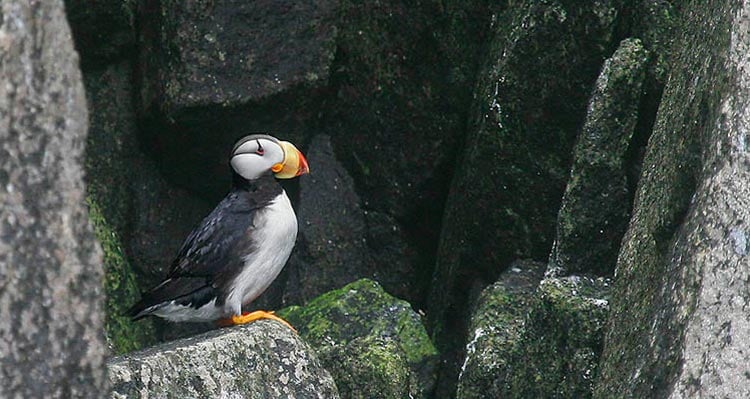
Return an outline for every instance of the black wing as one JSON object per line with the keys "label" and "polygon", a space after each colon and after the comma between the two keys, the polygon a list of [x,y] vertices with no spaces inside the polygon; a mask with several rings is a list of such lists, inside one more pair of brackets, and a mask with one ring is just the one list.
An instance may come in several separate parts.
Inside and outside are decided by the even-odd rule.
{"label": "black wing", "polygon": [[217,297],[219,305],[224,299],[219,290],[233,279],[243,266],[243,256],[254,251],[254,244],[251,240],[248,229],[251,229],[255,212],[262,205],[247,199],[244,193],[233,191],[189,234],[172,264],[167,278],[159,285],[143,295],[142,299],[127,312],[132,316],[138,318],[145,316],[139,314],[152,306],[165,302],[174,300],[180,304],[197,308]]}

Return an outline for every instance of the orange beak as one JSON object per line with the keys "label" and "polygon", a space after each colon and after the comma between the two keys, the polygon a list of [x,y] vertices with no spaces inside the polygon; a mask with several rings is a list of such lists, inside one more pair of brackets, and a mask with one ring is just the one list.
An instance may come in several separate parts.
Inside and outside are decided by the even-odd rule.
{"label": "orange beak", "polygon": [[309,167],[306,159],[302,153],[291,143],[284,141],[280,141],[280,144],[284,150],[285,156],[283,162],[273,166],[272,170],[277,178],[284,179],[290,179],[304,174],[309,173]]}

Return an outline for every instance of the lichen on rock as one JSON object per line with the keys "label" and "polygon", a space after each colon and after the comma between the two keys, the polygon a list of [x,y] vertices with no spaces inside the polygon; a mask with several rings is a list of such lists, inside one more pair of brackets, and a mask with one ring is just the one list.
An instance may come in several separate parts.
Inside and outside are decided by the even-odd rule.
{"label": "lichen on rock", "polygon": [[110,381],[113,387],[113,397],[120,398],[196,398],[221,397],[268,398],[294,397],[327,399],[339,397],[336,387],[328,372],[323,368],[311,349],[295,334],[285,326],[275,321],[258,321],[247,325],[223,329],[153,347],[146,350],[111,359],[108,363]]}

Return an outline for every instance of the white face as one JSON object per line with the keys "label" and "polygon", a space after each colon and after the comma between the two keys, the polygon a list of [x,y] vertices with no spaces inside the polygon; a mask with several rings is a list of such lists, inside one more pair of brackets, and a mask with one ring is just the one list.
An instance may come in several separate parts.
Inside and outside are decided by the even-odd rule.
{"label": "white face", "polygon": [[263,174],[271,170],[274,165],[284,162],[284,151],[278,140],[273,137],[266,135],[251,135],[242,139],[236,144],[231,156],[230,165],[239,175],[248,180],[254,180],[258,178]]}

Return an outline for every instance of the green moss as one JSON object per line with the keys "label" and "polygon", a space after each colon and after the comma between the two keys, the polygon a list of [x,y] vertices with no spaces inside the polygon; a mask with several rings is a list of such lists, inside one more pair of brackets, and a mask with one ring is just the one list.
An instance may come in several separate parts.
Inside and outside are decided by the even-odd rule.
{"label": "green moss", "polygon": [[139,294],[134,271],[125,254],[122,240],[128,231],[132,199],[133,195],[130,186],[133,171],[130,157],[136,149],[135,137],[130,100],[130,68],[125,64],[112,66],[103,71],[89,73],[84,76],[90,112],[90,127],[87,142],[85,165],[87,185],[87,201],[95,234],[103,249],[104,257],[106,305],[105,334],[113,352],[122,353],[137,349],[155,341],[152,321],[132,322],[123,314],[127,308],[138,300]]}
{"label": "green moss", "polygon": [[152,324],[148,322],[137,324],[124,314],[128,307],[139,295],[135,277],[124,255],[118,235],[112,230],[95,201],[89,196],[87,200],[89,208],[89,213],[95,234],[101,245],[104,254],[106,306],[105,333],[108,344],[115,354],[121,354],[139,349],[148,344],[154,342],[154,332]]}
{"label": "green moss", "polygon": [[368,336],[353,340],[343,347],[335,348],[329,348],[322,357],[327,369],[332,373],[341,396],[345,398],[399,398],[414,397],[418,395],[418,391],[411,378],[406,360],[397,343],[393,339]]}
{"label": "green moss", "polygon": [[521,344],[514,349],[509,388],[504,396],[520,398],[531,397],[587,398],[592,396],[594,377],[597,373],[598,361],[603,345],[604,326],[608,315],[609,286],[607,280],[571,277],[567,278],[549,278],[542,281],[525,323]]}
{"label": "green moss", "polygon": [[[365,381],[352,397],[371,397],[361,393],[377,388],[384,376],[391,376],[385,380],[401,375],[407,375],[412,396],[418,397],[429,391],[434,383],[437,353],[417,315],[407,302],[395,298],[386,293],[378,283],[367,279],[363,279],[317,297],[304,307],[296,306],[282,309],[278,313],[298,329],[300,335],[318,351],[325,367],[331,371],[335,379],[349,385],[350,378],[349,371],[341,368],[341,362],[359,365],[357,372]],[[361,342],[382,343],[378,344],[361,346]],[[369,372],[371,377],[362,377]]]}
{"label": "green moss", "polygon": [[466,350],[466,358],[461,371],[457,394],[457,399],[476,399],[490,397],[507,397],[511,373],[517,366],[514,359],[520,358],[517,354],[523,344],[524,324],[528,312],[537,299],[535,293],[546,267],[545,262],[516,262],[513,267],[504,273],[496,283],[482,291],[471,319]]}

